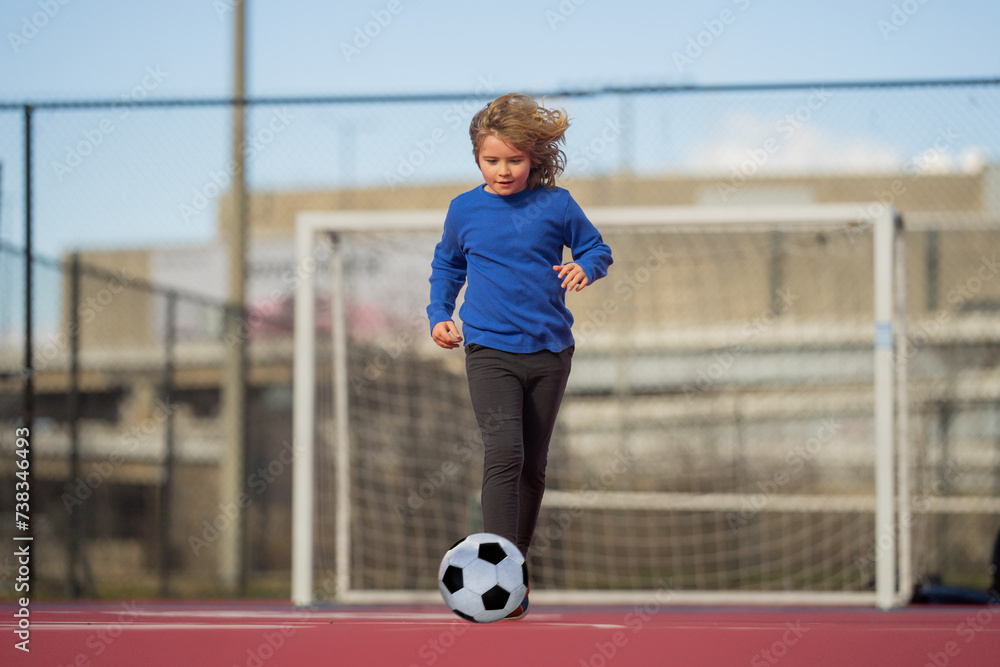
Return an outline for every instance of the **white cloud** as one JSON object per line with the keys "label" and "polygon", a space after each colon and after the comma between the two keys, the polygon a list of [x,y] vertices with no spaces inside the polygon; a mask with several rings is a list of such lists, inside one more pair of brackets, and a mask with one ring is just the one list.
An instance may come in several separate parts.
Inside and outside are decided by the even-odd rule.
{"label": "white cloud", "polygon": [[891,146],[866,138],[842,139],[808,122],[790,122],[786,119],[776,121],[762,118],[746,112],[738,112],[726,119],[708,140],[696,147],[692,155],[691,165],[696,171],[730,174],[740,170],[745,176],[757,173],[774,174],[838,172],[874,172],[897,171],[904,160],[901,152]]}

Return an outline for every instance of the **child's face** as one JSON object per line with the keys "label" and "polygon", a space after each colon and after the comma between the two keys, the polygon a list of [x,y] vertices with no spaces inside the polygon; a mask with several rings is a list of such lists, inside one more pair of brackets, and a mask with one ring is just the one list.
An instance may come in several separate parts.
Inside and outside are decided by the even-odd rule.
{"label": "child's face", "polygon": [[500,195],[511,195],[523,191],[526,187],[531,166],[529,154],[514,147],[493,135],[487,135],[483,140],[479,153],[478,163],[484,179],[486,191]]}

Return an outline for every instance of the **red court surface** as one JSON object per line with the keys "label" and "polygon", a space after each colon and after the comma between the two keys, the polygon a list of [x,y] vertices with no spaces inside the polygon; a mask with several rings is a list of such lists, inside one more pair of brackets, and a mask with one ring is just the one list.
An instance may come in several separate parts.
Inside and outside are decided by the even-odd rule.
{"label": "red court surface", "polygon": [[391,666],[609,666],[681,665],[686,666],[770,665],[911,667],[1000,666],[1000,607],[914,607],[886,612],[861,608],[671,607],[534,607],[526,619],[478,626],[458,619],[443,606],[424,607],[352,606],[302,610],[275,603],[195,603],[138,601],[87,603],[34,603],[30,608],[30,655],[16,649],[14,604],[0,605],[3,640],[0,664],[61,667],[71,665],[271,667],[280,665]]}

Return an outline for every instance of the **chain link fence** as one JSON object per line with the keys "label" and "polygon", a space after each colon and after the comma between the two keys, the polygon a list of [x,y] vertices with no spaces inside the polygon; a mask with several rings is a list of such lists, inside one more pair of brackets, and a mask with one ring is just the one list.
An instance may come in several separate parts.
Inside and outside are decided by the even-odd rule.
{"label": "chain link fence", "polygon": [[[36,576],[46,596],[133,595],[190,596],[245,594],[287,597],[290,556],[292,294],[300,269],[293,264],[294,217],[300,210],[446,208],[451,198],[479,182],[467,131],[472,114],[508,87],[494,75],[484,75],[468,95],[253,100],[236,106],[229,101],[144,101],[160,84],[153,67],[134,88],[112,102],[0,105],[0,536],[8,540],[14,529],[15,429],[24,416],[26,219],[32,224],[33,520],[37,538]],[[999,518],[995,505],[968,509],[946,498],[963,494],[996,498],[1000,487],[1000,339],[996,328],[1000,297],[995,251],[1000,245],[1000,81],[945,82],[552,91],[535,97],[570,113],[565,185],[584,206],[789,204],[848,202],[897,207],[912,226],[909,293],[914,373],[910,435],[915,447],[916,491],[934,510],[917,528],[939,537],[970,521],[983,538],[933,539],[917,548],[921,570],[964,583],[981,583]],[[246,342],[246,437],[242,447],[242,494],[227,497],[219,477],[226,446],[226,363],[236,335]],[[232,120],[237,107],[246,111],[247,302],[240,308],[227,302],[228,243],[238,213],[233,198]],[[10,555],[0,557],[0,595],[11,596],[17,568]],[[222,544],[238,533],[242,567],[237,574],[226,568]],[[962,321],[962,334],[944,340],[930,329]]]}

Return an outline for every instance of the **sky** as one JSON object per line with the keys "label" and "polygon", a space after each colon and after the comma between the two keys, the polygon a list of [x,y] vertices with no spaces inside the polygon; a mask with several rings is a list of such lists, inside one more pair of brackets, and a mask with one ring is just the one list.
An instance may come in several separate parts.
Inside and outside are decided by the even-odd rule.
{"label": "sky", "polygon": [[[719,0],[683,3],[641,0],[510,0],[503,5],[462,1],[364,0],[345,2],[318,0],[247,0],[248,93],[253,96],[470,92],[487,72],[499,75],[515,90],[541,90],[680,83],[696,85],[755,83],[997,77],[1000,73],[1000,49],[995,45],[1000,26],[1000,3],[990,0],[845,0],[830,2],[779,0]],[[132,88],[149,66],[169,73],[169,83],[150,94],[165,97],[219,97],[232,92],[233,0],[4,0],[0,14],[0,100],[17,102],[56,99],[118,98]]]}

